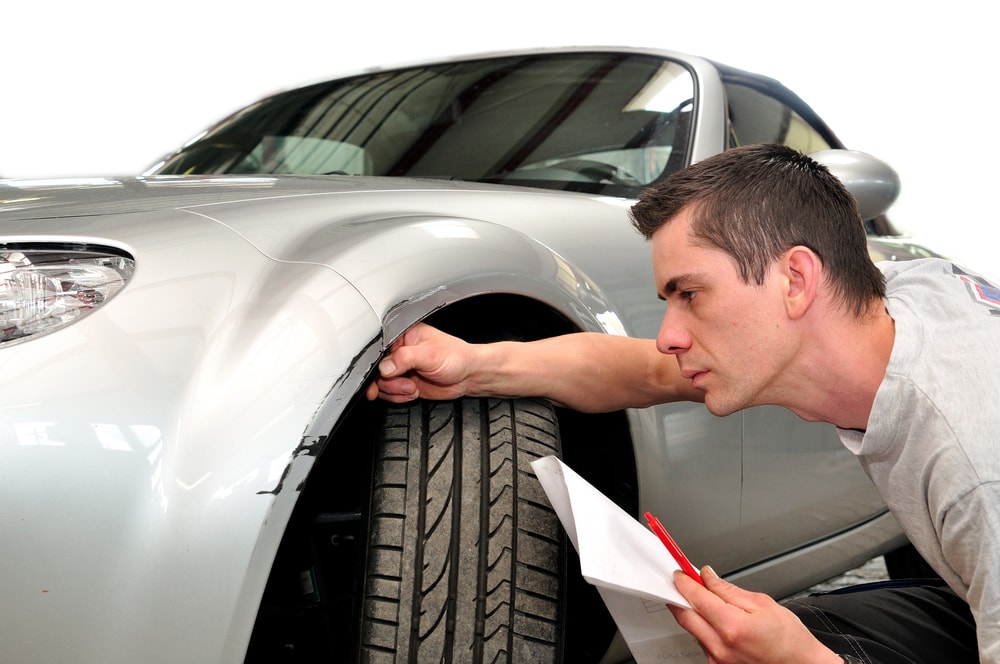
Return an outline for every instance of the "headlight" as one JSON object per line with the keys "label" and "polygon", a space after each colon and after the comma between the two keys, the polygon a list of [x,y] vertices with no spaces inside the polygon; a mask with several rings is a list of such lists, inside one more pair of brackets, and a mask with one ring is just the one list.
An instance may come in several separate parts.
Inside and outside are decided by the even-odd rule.
{"label": "headlight", "polygon": [[74,246],[0,245],[0,344],[50,332],[72,323],[109,300],[124,287],[134,271],[134,259],[114,249]]}

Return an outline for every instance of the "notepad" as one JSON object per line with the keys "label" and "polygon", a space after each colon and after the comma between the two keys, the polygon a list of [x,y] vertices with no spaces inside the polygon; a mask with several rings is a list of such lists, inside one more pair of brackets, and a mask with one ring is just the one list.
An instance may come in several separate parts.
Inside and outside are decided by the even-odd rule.
{"label": "notepad", "polygon": [[636,661],[640,664],[663,662],[678,664],[705,662],[705,656],[694,638],[678,626],[665,605],[669,603],[684,607],[689,606],[673,585],[673,573],[680,568],[656,535],[619,507],[556,457],[546,456],[531,463],[532,467],[579,556],[582,576],[597,588]]}

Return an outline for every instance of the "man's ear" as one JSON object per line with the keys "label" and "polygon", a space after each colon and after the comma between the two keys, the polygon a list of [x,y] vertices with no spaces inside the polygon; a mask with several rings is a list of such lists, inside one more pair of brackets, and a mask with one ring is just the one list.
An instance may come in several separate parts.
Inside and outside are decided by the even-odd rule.
{"label": "man's ear", "polygon": [[823,269],[822,262],[817,254],[806,246],[796,246],[786,251],[782,265],[787,287],[785,294],[785,305],[789,318],[795,320],[801,318],[808,310],[815,299],[820,281],[823,277]]}

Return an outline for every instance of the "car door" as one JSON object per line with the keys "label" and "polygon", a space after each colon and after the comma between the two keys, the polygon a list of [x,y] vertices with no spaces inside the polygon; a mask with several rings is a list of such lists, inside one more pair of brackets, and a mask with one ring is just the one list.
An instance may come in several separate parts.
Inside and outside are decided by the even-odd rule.
{"label": "car door", "polygon": [[803,421],[786,409],[774,406],[752,408],[743,412],[743,479],[738,551],[743,563],[747,564],[818,541],[862,523],[885,511],[884,504],[852,453],[841,444],[834,426]]}
{"label": "car door", "polygon": [[639,442],[643,448],[638,454],[637,472],[642,499],[640,513],[647,510],[659,518],[695,565],[711,564],[721,574],[740,568],[745,558],[738,545],[742,496],[741,479],[743,458],[742,445],[742,415],[738,413],[724,417],[713,416],[702,404],[679,402],[631,412],[631,416],[645,421],[633,424],[633,429],[648,432]]}

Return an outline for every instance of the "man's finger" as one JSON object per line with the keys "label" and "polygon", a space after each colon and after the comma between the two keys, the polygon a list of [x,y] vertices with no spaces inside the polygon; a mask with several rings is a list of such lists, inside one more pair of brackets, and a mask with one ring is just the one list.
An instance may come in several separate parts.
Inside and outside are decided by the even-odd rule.
{"label": "man's finger", "polygon": [[391,378],[397,373],[397,366],[391,356],[389,356],[381,360],[378,366],[380,375],[384,378]]}
{"label": "man's finger", "polygon": [[723,579],[715,573],[711,567],[706,566],[701,570],[703,580],[706,588],[728,605],[736,607],[746,611],[758,610],[764,606],[772,604],[773,600],[768,596],[759,593],[748,591]]}

